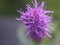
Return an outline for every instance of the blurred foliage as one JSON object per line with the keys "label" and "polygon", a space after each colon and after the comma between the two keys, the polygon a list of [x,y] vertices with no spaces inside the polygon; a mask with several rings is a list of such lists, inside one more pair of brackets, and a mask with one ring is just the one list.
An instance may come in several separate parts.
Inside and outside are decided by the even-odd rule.
{"label": "blurred foliage", "polygon": [[15,14],[16,16],[17,10],[17,9],[21,8],[19,7],[24,8],[25,4],[24,5],[24,0],[0,0],[0,14],[4,14],[5,16],[5,14],[9,15],[7,14],[11,15]]}

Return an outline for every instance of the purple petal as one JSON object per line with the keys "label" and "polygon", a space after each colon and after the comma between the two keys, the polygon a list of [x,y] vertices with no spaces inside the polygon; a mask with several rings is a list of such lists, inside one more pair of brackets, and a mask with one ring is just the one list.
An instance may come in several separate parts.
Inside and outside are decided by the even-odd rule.
{"label": "purple petal", "polygon": [[52,36],[46,32],[44,33],[50,38],[52,38]]}
{"label": "purple petal", "polygon": [[41,5],[40,6],[41,8],[45,8],[44,7],[46,3],[47,2],[42,1]]}

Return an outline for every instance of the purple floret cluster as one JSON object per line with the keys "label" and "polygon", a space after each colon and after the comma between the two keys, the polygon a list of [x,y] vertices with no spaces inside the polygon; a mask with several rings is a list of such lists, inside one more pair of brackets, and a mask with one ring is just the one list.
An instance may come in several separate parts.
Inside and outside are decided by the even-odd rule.
{"label": "purple floret cluster", "polygon": [[50,24],[52,23],[52,18],[54,18],[50,15],[47,15],[53,13],[55,11],[46,10],[45,7],[46,2],[42,1],[40,6],[38,2],[37,1],[37,0],[32,0],[33,6],[32,8],[28,3],[26,6],[26,11],[25,12],[20,9],[21,10],[17,10],[19,14],[20,12],[21,16],[19,18],[15,18],[18,20],[22,20],[25,25],[26,28],[28,29],[26,34],[25,37],[28,36],[32,39],[36,41],[40,41],[42,39],[46,36],[48,36],[50,39],[52,36],[50,34],[53,28],[52,27]]}

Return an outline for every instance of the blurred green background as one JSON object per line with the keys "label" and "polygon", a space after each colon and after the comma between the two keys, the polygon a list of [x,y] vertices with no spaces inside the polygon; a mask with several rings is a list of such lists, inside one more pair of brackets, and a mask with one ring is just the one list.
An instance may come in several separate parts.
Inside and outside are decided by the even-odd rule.
{"label": "blurred green background", "polygon": [[[8,20],[11,21],[11,24],[12,22],[15,21],[15,22],[13,23],[18,24],[18,22],[16,21],[16,19],[14,18],[19,17],[19,15],[17,11],[18,9],[22,8],[24,11],[26,6],[25,5],[28,4],[28,3],[32,5],[32,0],[0,0],[0,19],[2,23],[0,23],[1,24],[5,23],[5,21],[4,20],[7,20],[6,23],[10,24],[10,23],[8,23]],[[55,18],[53,19],[53,23],[54,23],[55,29],[52,35],[53,36],[52,39],[47,38],[43,40],[43,42],[40,45],[60,45],[60,35],[59,34],[60,34],[60,0],[45,0],[47,4],[46,5],[47,5],[47,9],[52,10],[54,11],[54,14],[52,15]],[[38,0],[38,2],[40,2],[41,3],[42,0]],[[18,44],[18,45],[22,45],[22,44]],[[11,20],[9,20],[10,18]],[[15,23],[15,22],[17,22],[17,23]],[[24,43],[23,41],[22,43]],[[31,45],[33,45],[33,43]],[[12,21],[12,20],[14,20]],[[3,22],[4,21],[4,22]],[[20,24],[20,23],[19,23]],[[7,25],[7,24],[6,24]],[[8,34],[8,33],[7,33]],[[22,39],[23,40],[23,39]],[[20,41],[21,42],[21,41]],[[34,45],[35,45],[35,44]]]}

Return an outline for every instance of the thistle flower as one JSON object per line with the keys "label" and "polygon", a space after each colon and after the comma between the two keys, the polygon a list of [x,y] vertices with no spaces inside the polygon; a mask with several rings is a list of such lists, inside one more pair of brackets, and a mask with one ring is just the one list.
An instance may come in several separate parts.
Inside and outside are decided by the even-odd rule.
{"label": "thistle flower", "polygon": [[32,2],[34,7],[31,7],[28,3],[26,6],[26,11],[25,12],[20,9],[21,10],[16,10],[22,15],[18,18],[15,19],[19,20],[22,20],[24,23],[26,28],[28,29],[26,35],[24,36],[28,36],[32,38],[33,40],[38,41],[39,41],[45,37],[47,35],[50,39],[52,36],[50,34],[53,28],[52,27],[50,24],[52,23],[52,16],[47,15],[50,14],[54,12],[55,11],[52,11],[44,9],[46,2],[42,1],[40,6],[39,3],[38,4],[37,0],[33,0]]}

